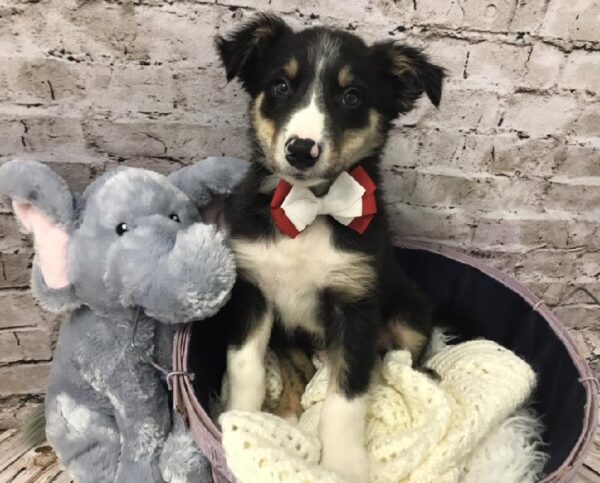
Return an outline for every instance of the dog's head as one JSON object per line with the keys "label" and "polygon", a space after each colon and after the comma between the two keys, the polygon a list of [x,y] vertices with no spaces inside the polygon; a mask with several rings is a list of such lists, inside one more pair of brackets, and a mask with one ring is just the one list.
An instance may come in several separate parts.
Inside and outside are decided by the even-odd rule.
{"label": "dog's head", "polygon": [[251,97],[250,114],[253,135],[261,154],[260,161],[271,171],[293,182],[315,185],[335,178],[339,173],[352,167],[360,161],[380,151],[384,145],[392,120],[412,109],[416,100],[425,92],[436,107],[440,101],[444,70],[429,61],[419,50],[390,41],[367,46],[359,37],[343,31],[319,27],[295,32],[279,17],[263,14],[256,17],[228,36],[216,38],[216,43],[229,80],[237,77]]}

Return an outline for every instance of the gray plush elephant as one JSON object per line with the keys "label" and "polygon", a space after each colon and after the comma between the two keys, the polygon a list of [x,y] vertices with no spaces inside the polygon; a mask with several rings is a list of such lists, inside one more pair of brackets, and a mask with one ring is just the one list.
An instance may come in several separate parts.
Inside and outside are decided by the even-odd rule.
{"label": "gray plush elephant", "polygon": [[112,482],[145,483],[168,481],[206,481],[210,474],[208,464],[195,448],[193,442],[171,410],[166,382],[158,367],[170,370],[172,342],[176,324],[211,317],[227,301],[235,278],[234,260],[215,224],[206,223],[200,212],[213,198],[227,195],[246,172],[246,162],[230,158],[209,158],[166,177],[144,169],[121,168],[97,178],[80,197],[71,194],[64,180],[43,164],[31,161],[12,161],[0,166],[0,195],[8,198],[25,229],[33,234],[35,253],[31,279],[33,293],[43,307],[51,311],[71,312],[70,318],[62,324],[51,370],[45,405],[47,438],[76,482]]}

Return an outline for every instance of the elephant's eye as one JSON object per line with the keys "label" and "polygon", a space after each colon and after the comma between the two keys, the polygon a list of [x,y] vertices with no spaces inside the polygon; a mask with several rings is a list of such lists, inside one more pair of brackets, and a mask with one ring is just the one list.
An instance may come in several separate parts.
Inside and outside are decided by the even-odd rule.
{"label": "elephant's eye", "polygon": [[128,231],[128,228],[126,223],[121,223],[117,225],[115,230],[118,235],[121,236],[126,232]]}
{"label": "elephant's eye", "polygon": [[174,221],[178,223],[180,222],[180,219],[178,215],[176,214],[172,214],[168,216],[170,217],[169,218]]}

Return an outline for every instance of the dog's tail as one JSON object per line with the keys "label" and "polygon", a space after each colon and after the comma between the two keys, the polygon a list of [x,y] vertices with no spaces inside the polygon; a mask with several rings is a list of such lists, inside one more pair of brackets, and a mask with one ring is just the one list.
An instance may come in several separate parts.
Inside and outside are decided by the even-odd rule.
{"label": "dog's tail", "polygon": [[46,424],[44,403],[42,403],[35,407],[23,420],[19,428],[20,429],[21,441],[29,447],[36,447],[42,445],[46,440],[46,435],[45,426]]}

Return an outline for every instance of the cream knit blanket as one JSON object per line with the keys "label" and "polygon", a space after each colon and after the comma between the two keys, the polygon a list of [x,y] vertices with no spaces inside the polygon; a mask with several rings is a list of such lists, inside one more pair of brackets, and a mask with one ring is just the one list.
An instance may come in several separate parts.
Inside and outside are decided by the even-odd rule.
{"label": "cream knit blanket", "polygon": [[[487,434],[496,427],[526,401],[535,386],[535,374],[529,365],[510,351],[491,341],[476,340],[445,348],[425,364],[442,376],[438,384],[428,376],[412,369],[409,352],[395,351],[388,353],[376,371],[369,393],[366,440],[370,461],[370,478],[371,482],[436,483],[458,483],[470,455]],[[220,419],[227,462],[240,483],[277,483],[344,482],[342,476],[319,466],[320,446],[317,431],[320,412],[326,391],[328,376],[326,367],[320,367],[306,388],[302,401],[304,412],[296,425],[270,414],[233,411],[222,414]],[[277,367],[273,368],[274,358],[269,358],[267,399],[277,398],[280,391]]]}

